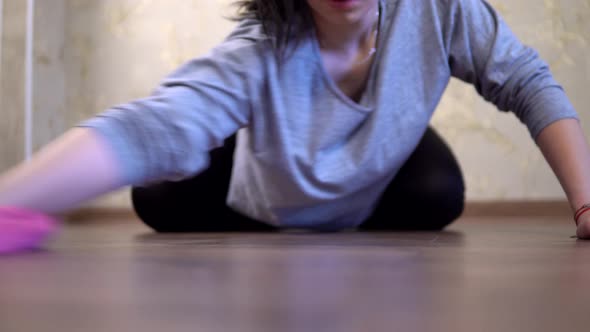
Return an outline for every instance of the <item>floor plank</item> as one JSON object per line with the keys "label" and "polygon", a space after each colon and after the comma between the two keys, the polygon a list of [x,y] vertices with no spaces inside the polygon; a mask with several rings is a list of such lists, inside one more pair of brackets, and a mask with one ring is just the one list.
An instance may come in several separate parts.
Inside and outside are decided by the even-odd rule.
{"label": "floor plank", "polygon": [[297,232],[258,234],[153,234],[138,223],[98,223],[69,225],[42,251],[0,257],[0,331],[241,331],[315,331],[583,331],[590,322],[587,312],[590,298],[590,242],[576,241],[572,224],[567,218],[519,218],[464,218],[444,232],[436,233],[309,233]]}

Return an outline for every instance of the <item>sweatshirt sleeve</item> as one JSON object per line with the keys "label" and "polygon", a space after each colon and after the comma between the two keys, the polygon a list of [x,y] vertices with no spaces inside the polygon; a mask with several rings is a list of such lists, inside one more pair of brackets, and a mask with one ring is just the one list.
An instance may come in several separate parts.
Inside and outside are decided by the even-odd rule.
{"label": "sweatshirt sleeve", "polygon": [[125,183],[131,185],[141,185],[166,180],[179,180],[196,174],[208,167],[210,150],[223,144],[224,139],[249,123],[251,109],[250,97],[257,92],[257,71],[260,67],[260,55],[255,42],[243,39],[235,39],[226,41],[206,55],[188,62],[164,79],[151,96],[114,107],[107,111],[79,125],[96,130],[113,150],[122,168]]}
{"label": "sweatshirt sleeve", "polygon": [[543,128],[555,121],[566,118],[577,118],[577,113],[562,88],[554,79],[547,64],[541,59],[536,51],[522,44],[495,10],[485,0],[448,0],[446,45],[448,52],[451,75],[474,85],[478,93],[503,111],[512,111],[527,126],[532,137],[536,138]]}

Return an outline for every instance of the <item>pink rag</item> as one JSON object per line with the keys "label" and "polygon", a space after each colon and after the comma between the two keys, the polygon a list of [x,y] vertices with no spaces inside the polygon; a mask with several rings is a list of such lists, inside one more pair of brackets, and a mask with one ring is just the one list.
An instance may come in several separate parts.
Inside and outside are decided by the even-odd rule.
{"label": "pink rag", "polygon": [[0,254],[10,253],[37,248],[53,233],[58,229],[58,222],[51,217],[40,213],[21,208],[7,207],[0,207]]}

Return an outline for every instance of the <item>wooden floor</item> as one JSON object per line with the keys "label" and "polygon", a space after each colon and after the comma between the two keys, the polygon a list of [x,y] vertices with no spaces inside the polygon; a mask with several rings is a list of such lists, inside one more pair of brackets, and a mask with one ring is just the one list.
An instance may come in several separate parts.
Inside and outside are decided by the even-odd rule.
{"label": "wooden floor", "polygon": [[296,233],[262,234],[207,234],[155,235],[139,224],[131,222],[70,225],[44,251],[0,257],[0,331],[109,331],[238,331],[243,332],[432,331],[587,331],[590,325],[590,242],[576,241],[571,220],[564,218],[502,218],[464,218],[447,231],[440,233],[352,233],[318,234]]}

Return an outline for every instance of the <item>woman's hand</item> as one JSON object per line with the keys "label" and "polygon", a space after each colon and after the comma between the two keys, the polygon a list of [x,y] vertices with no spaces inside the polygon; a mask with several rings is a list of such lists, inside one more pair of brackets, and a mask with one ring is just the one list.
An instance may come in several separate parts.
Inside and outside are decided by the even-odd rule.
{"label": "woman's hand", "polygon": [[[549,163],[557,176],[569,200],[572,212],[578,211],[578,209],[586,204],[590,204],[590,149],[583,131],[578,121],[574,119],[565,119],[553,123],[541,131],[537,138],[537,143]],[[590,211],[583,213],[578,221],[577,232],[578,238],[590,240]]]}
{"label": "woman's hand", "polygon": [[580,239],[590,240],[590,213],[586,213],[579,218],[578,223],[576,235]]}

